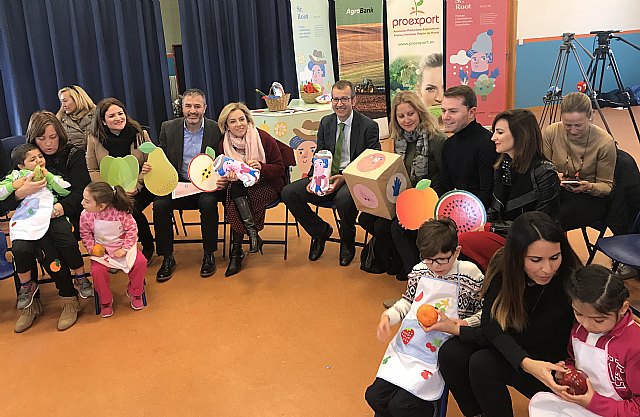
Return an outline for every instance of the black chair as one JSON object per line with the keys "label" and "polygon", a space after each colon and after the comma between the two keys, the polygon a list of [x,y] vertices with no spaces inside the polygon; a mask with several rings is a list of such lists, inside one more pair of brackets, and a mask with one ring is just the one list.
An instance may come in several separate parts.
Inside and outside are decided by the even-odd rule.
{"label": "black chair", "polygon": [[17,146],[26,143],[26,137],[22,135],[13,136],[4,138],[0,140],[0,175],[5,175],[11,171],[13,167],[13,164],[11,160],[11,151]]}
{"label": "black chair", "polygon": [[620,263],[624,264],[635,269],[640,270],[640,213],[639,213],[628,234],[625,234],[599,238],[594,245],[594,252],[599,250],[613,260],[613,265],[612,269],[616,271]]}

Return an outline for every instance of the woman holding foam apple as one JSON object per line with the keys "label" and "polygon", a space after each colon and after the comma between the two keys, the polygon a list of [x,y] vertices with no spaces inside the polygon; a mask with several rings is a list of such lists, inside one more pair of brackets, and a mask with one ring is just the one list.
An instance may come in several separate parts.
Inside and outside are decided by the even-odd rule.
{"label": "woman holding foam apple", "polygon": [[[410,181],[414,187],[421,179],[431,179],[431,187],[437,184],[442,163],[442,148],[446,137],[440,130],[435,119],[428,111],[421,99],[412,91],[400,91],[393,99],[391,109],[390,137],[393,141],[395,152],[402,156]],[[417,230],[405,230],[400,227],[396,237],[393,230],[396,219],[389,220],[366,213],[361,213],[359,220],[360,225],[377,239],[374,246],[376,262],[369,268],[363,268],[366,272],[379,273],[388,272],[391,261],[389,256],[395,247],[402,263],[397,262],[397,267],[402,268],[398,277],[404,279],[414,266],[420,262],[419,252],[416,244]],[[397,268],[393,268],[393,273],[397,272]]]}

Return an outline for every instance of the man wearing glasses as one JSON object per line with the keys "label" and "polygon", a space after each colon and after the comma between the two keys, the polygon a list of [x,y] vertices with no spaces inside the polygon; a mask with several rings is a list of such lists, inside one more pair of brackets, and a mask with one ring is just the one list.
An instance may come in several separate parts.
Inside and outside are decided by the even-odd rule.
{"label": "man wearing glasses", "polygon": [[316,214],[307,203],[324,204],[333,201],[340,217],[341,240],[340,251],[340,266],[348,266],[355,256],[355,242],[357,209],[342,174],[343,170],[366,149],[381,149],[379,141],[379,129],[377,123],[352,108],[357,103],[352,82],[340,80],[331,89],[333,114],[323,117],[317,133],[317,151],[326,150],[332,151],[333,159],[330,181],[331,185],[327,195],[317,196],[309,187],[312,170],[307,177],[286,186],[282,192],[282,198],[289,210],[312,238],[309,253],[309,259],[315,261],[322,255],[326,241],[333,233],[333,228]]}

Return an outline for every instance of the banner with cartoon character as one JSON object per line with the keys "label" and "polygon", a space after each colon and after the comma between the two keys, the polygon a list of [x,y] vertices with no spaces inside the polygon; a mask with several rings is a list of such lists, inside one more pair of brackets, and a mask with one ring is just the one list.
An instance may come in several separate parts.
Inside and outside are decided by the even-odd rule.
{"label": "banner with cartoon character", "polygon": [[407,172],[401,155],[371,149],[367,149],[346,167],[343,173],[348,187],[358,210],[389,219],[393,219],[395,215],[395,206],[398,195],[407,188],[411,186]]}
{"label": "banner with cartoon character", "polygon": [[382,0],[335,0],[335,9],[340,79],[352,81],[358,97],[355,105],[355,109],[373,119],[387,116],[386,103],[386,93],[384,63],[383,25],[382,20],[383,4]]}
{"label": "banner with cartoon character", "polygon": [[447,39],[446,62],[446,83],[447,87],[463,84],[473,88],[478,98],[477,121],[484,125],[491,125],[495,115],[507,107],[506,84],[506,69],[508,4],[507,0],[457,0],[447,2]]}
{"label": "banner with cartoon character", "polygon": [[335,79],[333,68],[329,23],[329,3],[315,0],[292,0],[291,4],[294,51],[296,59],[296,70],[298,77],[298,90],[309,82],[320,86],[322,94],[329,94]]}
{"label": "banner with cartoon character", "polygon": [[435,107],[438,111],[443,88],[442,67],[443,36],[444,24],[444,13],[442,1],[422,0],[387,0],[387,22],[389,61],[389,84],[391,100],[399,90],[413,90],[421,96],[427,107]]}

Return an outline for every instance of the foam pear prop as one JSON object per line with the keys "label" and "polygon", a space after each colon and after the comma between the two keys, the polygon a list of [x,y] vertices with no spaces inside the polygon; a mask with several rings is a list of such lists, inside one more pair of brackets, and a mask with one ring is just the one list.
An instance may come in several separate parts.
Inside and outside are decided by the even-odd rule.
{"label": "foam pear prop", "polygon": [[150,142],[145,142],[139,146],[140,151],[149,154],[147,162],[153,167],[151,171],[144,175],[144,182],[147,189],[153,194],[159,196],[169,195],[178,185],[178,173],[167,158],[163,150]]}
{"label": "foam pear prop", "polygon": [[139,174],[139,164],[137,158],[131,154],[124,157],[119,157],[105,156],[100,163],[100,178],[112,186],[120,185],[125,191],[129,192],[133,191],[136,187]]}
{"label": "foam pear prop", "polygon": [[44,179],[45,177],[41,168],[38,164],[33,170],[32,181],[40,181]]}
{"label": "foam pear prop", "polygon": [[213,169],[215,157],[216,159],[215,151],[210,147],[206,147],[205,153],[197,154],[191,161],[188,168],[188,172],[189,178],[196,188],[206,192],[216,191],[217,187],[217,182],[220,177],[219,173]]}
{"label": "foam pear prop", "polygon": [[409,188],[400,193],[396,201],[396,212],[398,220],[405,229],[412,230],[416,230],[425,222],[434,217],[434,209],[438,201],[438,197],[435,191],[430,187],[431,181],[428,179],[423,179],[418,182],[415,188]]}

